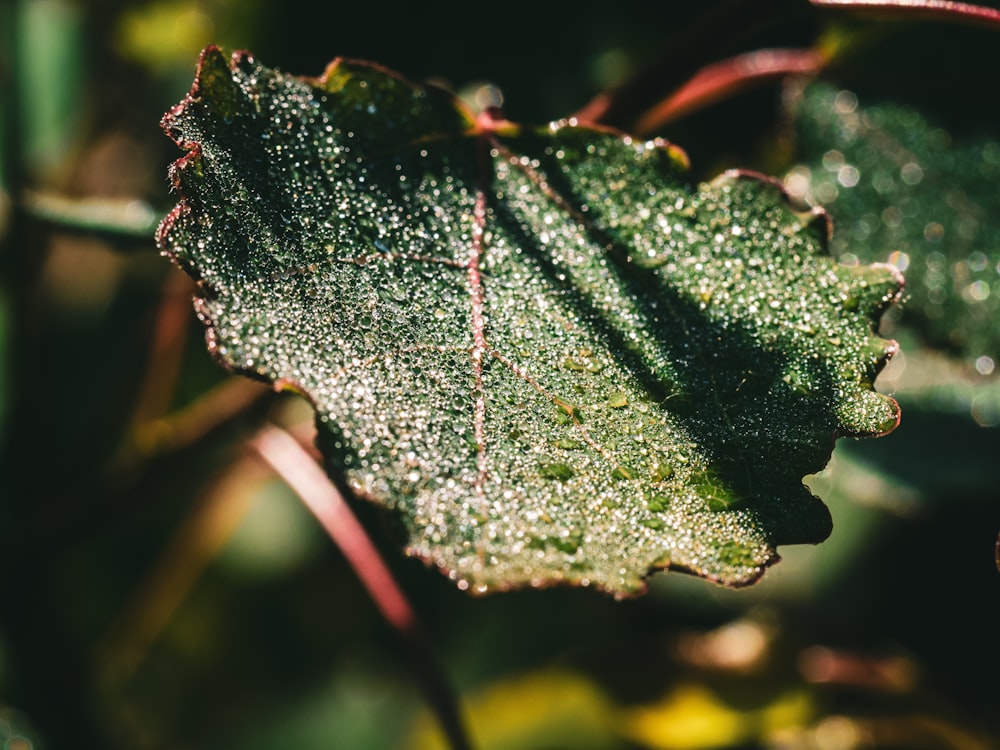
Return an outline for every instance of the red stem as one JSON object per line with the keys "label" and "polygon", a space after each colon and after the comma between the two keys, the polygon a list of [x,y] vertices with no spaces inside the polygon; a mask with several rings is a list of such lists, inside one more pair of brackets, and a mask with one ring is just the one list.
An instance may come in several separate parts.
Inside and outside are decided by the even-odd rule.
{"label": "red stem", "polygon": [[341,551],[373,599],[381,614],[396,629],[404,633],[412,630],[415,624],[415,615],[378,552],[340,493],[321,468],[292,436],[282,429],[266,425],[251,442],[252,446],[292,488],[318,520]]}
{"label": "red stem", "polygon": [[385,619],[399,634],[410,648],[419,682],[453,750],[471,750],[472,746],[463,723],[457,697],[432,655],[417,616],[366,532],[341,494],[322,469],[299,442],[287,432],[274,426],[265,426],[251,441],[251,446],[287,482],[317,519],[340,550]]}
{"label": "red stem", "polygon": [[161,300],[151,336],[152,340],[146,369],[134,410],[132,420],[133,434],[137,427],[163,416],[168,410],[179,374],[187,338],[192,284],[190,278],[180,273],[171,273],[164,281]]}
{"label": "red stem", "polygon": [[947,0],[809,0],[814,5],[820,7],[864,11],[904,18],[923,18],[931,20],[963,22],[991,27],[1000,29],[1000,10],[968,3],[954,2]]}
{"label": "red stem", "polygon": [[826,61],[820,53],[810,49],[764,49],[736,56],[704,67],[666,98],[643,114],[637,122],[636,129],[637,134],[646,134],[654,132],[667,123],[693,111],[700,109],[752,86],[794,74],[806,75],[815,74]]}

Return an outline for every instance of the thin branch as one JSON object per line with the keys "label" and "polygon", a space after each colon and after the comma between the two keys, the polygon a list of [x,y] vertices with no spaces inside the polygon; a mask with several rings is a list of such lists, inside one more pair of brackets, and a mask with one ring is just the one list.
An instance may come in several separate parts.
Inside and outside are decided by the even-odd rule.
{"label": "thin branch", "polygon": [[190,328],[193,282],[186,274],[170,273],[164,281],[160,302],[152,328],[149,353],[127,430],[111,464],[112,471],[127,469],[151,457],[189,446],[264,398],[274,394],[272,390],[263,384],[244,378],[230,378],[200,395],[193,402],[174,412],[169,411],[183,363],[184,352]]}
{"label": "thin branch", "polygon": [[[745,0],[725,0],[709,7],[708,12],[663,43],[661,54],[646,64],[625,82],[599,94],[572,115],[581,123],[608,125],[628,130],[646,105],[650,92],[670,91],[680,85],[702,60],[713,58],[713,50],[723,50],[749,27],[759,23],[767,17],[760,10],[759,4]],[[795,11],[795,6],[790,6],[783,16]]]}
{"label": "thin branch", "polygon": [[275,395],[274,391],[263,384],[244,378],[233,377],[207,391],[189,405],[175,412],[139,425],[135,429],[135,442],[144,456],[152,456],[185,448],[195,443],[216,428],[229,421],[256,404]]}
{"label": "thin branch", "polygon": [[252,497],[251,488],[271,475],[255,455],[245,453],[225,469],[210,485],[160,555],[153,569],[108,630],[98,651],[99,661],[108,680],[121,685],[129,681],[144,660],[151,645],[155,642],[212,560],[219,554],[245,516]]}
{"label": "thin branch", "polygon": [[375,546],[341,494],[322,469],[297,440],[284,430],[273,426],[265,426],[251,441],[251,446],[295,491],[334,541],[386,620],[399,634],[410,649],[419,683],[453,750],[471,750],[471,746],[455,693],[432,655],[418,618]]}
{"label": "thin branch", "polygon": [[[767,72],[766,57],[756,62],[764,68],[752,75],[739,88],[724,88],[716,81],[717,91],[710,97],[696,97],[699,87],[703,96],[709,93],[707,86],[711,81],[705,78],[710,72],[717,76],[724,73],[726,64],[746,64],[743,55],[702,70],[686,83],[681,82],[671,95],[639,118],[636,106],[646,92],[670,84],[673,76],[687,65],[711,56],[710,45],[719,50],[744,27],[760,20],[760,5],[739,0],[729,0],[712,9],[701,22],[686,30],[684,37],[667,46],[667,51],[623,84],[599,94],[575,113],[574,117],[582,123],[611,125],[640,133],[652,133],[651,123],[659,121],[660,125],[739,90],[752,82],[772,79],[788,73],[810,73],[808,59],[773,59],[773,71]],[[948,0],[808,0],[816,8],[848,10],[888,18],[948,21],[1000,29],[1000,10],[979,5]],[[659,107],[667,110],[664,116],[655,115]],[[782,72],[782,63],[787,63],[791,68]],[[797,65],[805,66],[806,70],[795,70]],[[638,120],[639,126],[631,127]]]}
{"label": "thin branch", "polygon": [[176,272],[168,274],[164,279],[160,302],[151,334],[151,342],[145,370],[133,410],[131,425],[132,431],[152,420],[161,418],[168,411],[180,372],[191,316],[191,298],[195,285],[187,275]]}
{"label": "thin branch", "polygon": [[679,88],[640,117],[634,130],[640,135],[653,133],[667,123],[753,86],[783,78],[788,75],[811,75],[819,71],[826,61],[822,53],[809,49],[764,49],[736,56],[704,67]]}
{"label": "thin branch", "polygon": [[373,599],[380,612],[393,627],[402,632],[408,632],[415,627],[415,615],[378,552],[344,499],[322,469],[296,440],[284,430],[268,424],[251,441],[251,445],[300,497],[344,555]]}
{"label": "thin branch", "polygon": [[852,10],[888,17],[907,19],[916,18],[937,21],[949,21],[979,25],[1000,29],[1000,10],[978,5],[947,0],[809,0],[813,5],[819,7]]}

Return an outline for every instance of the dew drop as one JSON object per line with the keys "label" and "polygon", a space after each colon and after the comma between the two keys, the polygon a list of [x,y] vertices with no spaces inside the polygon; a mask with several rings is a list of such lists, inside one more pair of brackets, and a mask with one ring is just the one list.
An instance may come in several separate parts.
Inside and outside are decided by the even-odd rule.
{"label": "dew drop", "polygon": [[628,404],[628,399],[626,394],[621,391],[616,391],[611,394],[607,400],[607,404],[610,408],[619,409],[626,407]]}
{"label": "dew drop", "polygon": [[658,462],[653,465],[653,481],[658,482],[662,482],[672,477],[674,473],[674,468],[668,463],[662,462]]}
{"label": "dew drop", "polygon": [[975,280],[963,291],[963,296],[967,299],[973,302],[980,302],[984,301],[990,296],[991,292],[990,286],[986,281],[980,280]]}
{"label": "dew drop", "polygon": [[906,271],[910,263],[910,258],[907,253],[900,251],[893,251],[888,258],[888,263],[896,267],[900,271]]}

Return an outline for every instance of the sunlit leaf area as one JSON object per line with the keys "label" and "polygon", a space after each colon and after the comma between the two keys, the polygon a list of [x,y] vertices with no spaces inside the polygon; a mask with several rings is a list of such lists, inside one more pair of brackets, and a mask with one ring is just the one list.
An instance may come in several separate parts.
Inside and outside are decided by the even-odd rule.
{"label": "sunlit leaf area", "polygon": [[[1000,745],[1000,144],[1000,14],[989,5],[734,0],[688,3],[329,4],[309,7],[252,0],[14,0],[0,5],[0,748],[134,750],[323,748],[412,750],[987,749]],[[280,433],[341,490],[406,602],[394,610],[340,537],[302,503],[292,471],[261,446]]]}

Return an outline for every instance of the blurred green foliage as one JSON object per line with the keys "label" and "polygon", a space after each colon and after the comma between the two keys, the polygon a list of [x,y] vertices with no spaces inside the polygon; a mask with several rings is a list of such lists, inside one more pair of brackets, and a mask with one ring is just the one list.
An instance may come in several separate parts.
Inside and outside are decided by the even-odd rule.
{"label": "blurred green foliage", "polygon": [[1000,353],[1000,228],[997,224],[1000,202],[1000,142],[990,137],[967,144],[913,109],[895,105],[869,106],[850,91],[817,82],[793,97],[798,148],[807,161],[793,168],[785,182],[806,188],[801,198],[830,210],[837,229],[831,251],[844,263],[891,263],[907,274],[908,297],[901,319],[931,345],[952,352],[983,375],[991,375]]}
{"label": "blurred green foliage", "polygon": [[[650,106],[705,63],[756,47],[835,44],[839,52],[823,78],[863,100],[915,108],[959,138],[998,138],[997,31],[963,26],[864,18],[795,0],[590,6],[512,2],[488,9],[362,4],[303,7],[256,2],[9,0],[0,6],[0,735],[5,748],[129,748],[426,747],[435,742],[404,650],[343,561],[292,496],[244,447],[265,419],[292,427],[310,423],[303,403],[232,379],[206,356],[201,325],[190,311],[191,288],[139,229],[172,206],[164,174],[179,152],[155,124],[189,87],[197,51],[207,40],[252,51],[270,66],[314,76],[337,55],[375,60],[418,80],[431,78],[470,93],[487,81],[502,89],[510,118],[537,123],[567,115],[604,88],[654,67],[635,107]],[[1000,742],[998,574],[993,553],[1000,524],[999,427],[982,412],[983,394],[996,394],[998,376],[931,347],[904,318],[888,321],[904,352],[878,383],[902,404],[903,423],[886,439],[839,445],[832,464],[809,482],[832,508],[835,532],[823,546],[782,549],[786,559],[750,590],[730,591],[678,575],[656,576],[647,596],[619,603],[590,591],[552,589],[470,598],[417,562],[400,559],[373,510],[359,509],[431,634],[434,645],[469,708],[471,724],[481,747],[502,747],[520,730],[519,747],[582,746],[581,732],[594,747],[988,748]],[[784,176],[801,161],[774,85],[741,94],[670,125],[662,134],[690,152],[695,180],[737,165]]]}

